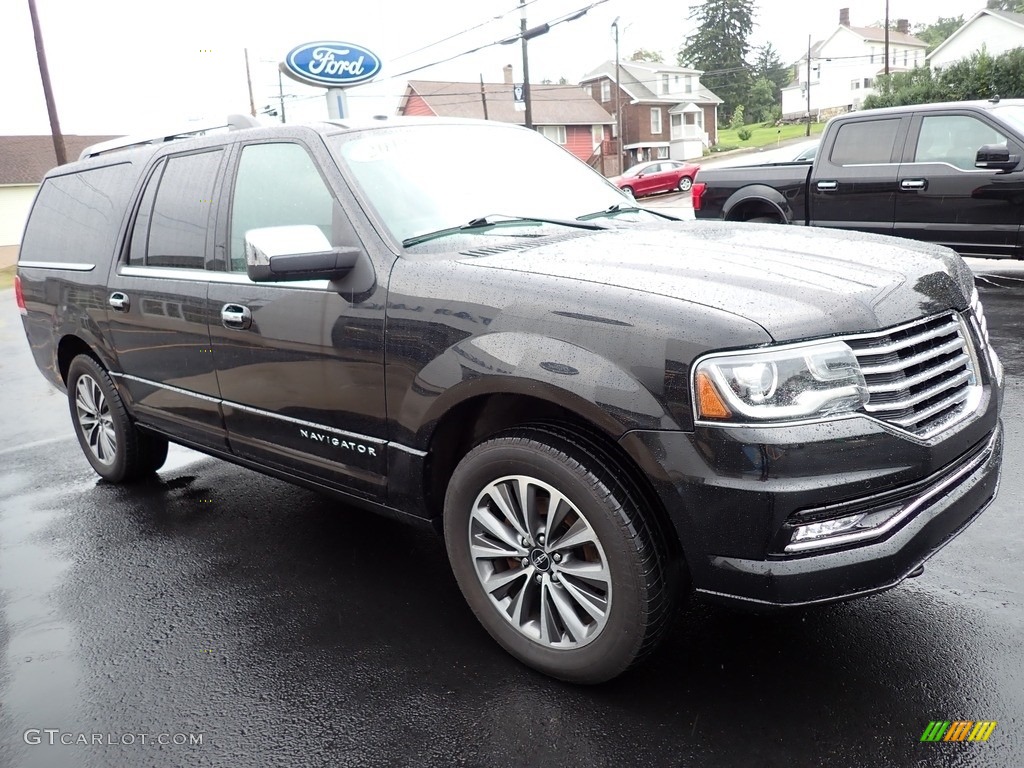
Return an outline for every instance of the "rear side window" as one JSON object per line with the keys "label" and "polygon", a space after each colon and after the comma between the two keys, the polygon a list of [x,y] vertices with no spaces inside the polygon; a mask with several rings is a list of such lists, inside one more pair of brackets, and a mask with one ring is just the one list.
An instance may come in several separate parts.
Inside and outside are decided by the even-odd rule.
{"label": "rear side window", "polygon": [[145,266],[204,269],[215,184],[223,154],[220,149],[196,154],[170,157],[161,163],[150,177],[143,195],[133,231],[128,264]]}
{"label": "rear side window", "polygon": [[900,122],[899,118],[885,120],[863,121],[846,123],[840,127],[833,145],[830,161],[836,165],[878,164],[891,162],[893,151]]}
{"label": "rear side window", "polygon": [[136,177],[129,162],[66,175],[50,177],[42,183],[31,211],[21,247],[21,260],[96,265],[106,264],[114,249],[123,217]]}

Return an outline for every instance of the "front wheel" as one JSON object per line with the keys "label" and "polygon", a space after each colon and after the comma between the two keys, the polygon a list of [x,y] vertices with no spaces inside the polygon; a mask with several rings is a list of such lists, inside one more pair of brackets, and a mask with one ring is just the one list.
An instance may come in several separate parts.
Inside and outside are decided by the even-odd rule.
{"label": "front wheel", "polygon": [[167,440],[157,435],[141,432],[130,419],[122,401],[107,372],[89,355],[79,355],[73,359],[68,371],[67,386],[70,411],[75,432],[83,452],[98,475],[113,483],[127,482],[155,472],[164,463],[168,447]]}
{"label": "front wheel", "polygon": [[685,192],[690,190],[692,186],[692,178],[685,176],[680,178],[678,182],[677,187],[680,192]]}
{"label": "front wheel", "polygon": [[635,194],[633,188],[629,186],[624,186],[626,187],[622,187],[622,191],[624,192],[631,197],[635,198]]}
{"label": "front wheel", "polygon": [[540,427],[515,430],[490,439],[472,450],[460,462],[451,478],[445,500],[444,529],[450,561],[461,591],[480,622],[500,645],[524,663],[556,678],[579,683],[599,683],[617,676],[653,648],[660,638],[671,601],[665,563],[652,528],[644,518],[637,493],[624,483],[625,474],[596,446],[555,430]]}

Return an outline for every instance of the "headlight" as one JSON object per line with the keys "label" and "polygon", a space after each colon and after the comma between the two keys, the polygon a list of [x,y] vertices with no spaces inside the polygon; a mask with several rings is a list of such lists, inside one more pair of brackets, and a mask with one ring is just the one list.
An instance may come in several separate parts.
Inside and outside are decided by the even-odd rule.
{"label": "headlight", "polygon": [[694,401],[697,420],[738,423],[785,421],[832,416],[857,410],[869,400],[866,384],[853,350],[844,342],[832,341],[708,357],[698,362],[694,374]]}

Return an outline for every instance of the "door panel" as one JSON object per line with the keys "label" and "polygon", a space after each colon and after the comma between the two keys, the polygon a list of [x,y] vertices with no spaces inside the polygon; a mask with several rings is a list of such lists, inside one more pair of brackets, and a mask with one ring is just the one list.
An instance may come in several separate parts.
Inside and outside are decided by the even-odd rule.
{"label": "door panel", "polygon": [[208,329],[213,313],[207,295],[209,273],[203,269],[210,245],[211,206],[224,154],[222,150],[172,156],[160,162],[148,180],[131,229],[127,263],[118,264],[108,282],[107,312],[109,333],[121,369],[113,374],[133,402],[132,409],[140,420],[191,441],[224,450],[226,441]]}
{"label": "door panel", "polygon": [[[912,131],[914,151],[909,162],[904,163],[899,170],[900,191],[897,198],[894,234],[949,246],[964,255],[1018,256],[1018,238],[1024,207],[1024,174],[1017,172],[1006,174],[974,168],[976,151],[984,144],[1007,144],[1008,138],[978,116],[962,114],[930,114],[917,116]],[[1010,151],[1019,154],[1022,150],[1011,142]]]}
{"label": "door panel", "polygon": [[244,237],[248,229],[303,224],[319,226],[333,246],[362,246],[336,196],[325,180],[309,148],[298,142],[244,144],[239,151],[226,238],[232,281],[210,285],[210,301],[219,311],[210,331],[231,450],[238,455],[274,465],[372,499],[383,499],[386,491],[386,427],[383,372],[383,335],[385,290],[372,281],[362,291],[347,291],[349,280],[253,284],[245,274]]}
{"label": "door panel", "polygon": [[898,148],[902,148],[904,130],[901,117],[882,119],[849,121],[841,125],[831,146],[830,157],[819,155],[814,167],[809,189],[810,223],[817,226],[834,227],[884,234],[892,234],[898,174]]}

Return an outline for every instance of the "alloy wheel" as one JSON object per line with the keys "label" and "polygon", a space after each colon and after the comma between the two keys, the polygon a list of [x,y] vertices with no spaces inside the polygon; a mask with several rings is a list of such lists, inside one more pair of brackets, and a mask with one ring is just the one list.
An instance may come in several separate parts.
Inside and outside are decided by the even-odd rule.
{"label": "alloy wheel", "polygon": [[110,465],[115,461],[117,452],[117,439],[109,406],[98,382],[90,375],[84,374],[77,380],[75,403],[79,428],[91,452],[98,461],[105,465]]}

